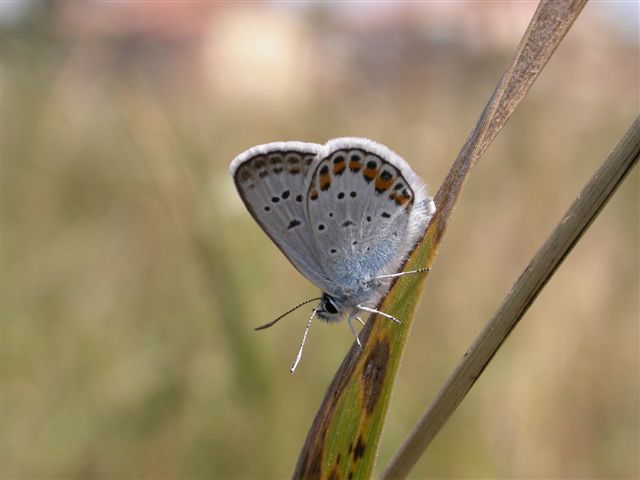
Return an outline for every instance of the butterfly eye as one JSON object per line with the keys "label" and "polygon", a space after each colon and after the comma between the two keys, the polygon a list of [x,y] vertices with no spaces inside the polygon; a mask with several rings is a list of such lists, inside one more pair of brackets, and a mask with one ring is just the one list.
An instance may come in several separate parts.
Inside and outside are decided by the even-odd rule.
{"label": "butterfly eye", "polygon": [[332,298],[326,295],[324,303],[324,308],[328,313],[332,314],[336,314],[338,313],[338,309]]}

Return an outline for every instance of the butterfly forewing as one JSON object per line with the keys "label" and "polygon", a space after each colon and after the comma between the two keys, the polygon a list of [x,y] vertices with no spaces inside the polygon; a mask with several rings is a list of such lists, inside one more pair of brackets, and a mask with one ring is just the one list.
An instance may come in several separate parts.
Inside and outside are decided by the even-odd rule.
{"label": "butterfly forewing", "polygon": [[307,203],[309,223],[325,273],[332,279],[337,290],[355,288],[364,279],[391,272],[398,268],[403,258],[415,242],[429,219],[424,207],[425,200],[424,185],[403,160],[385,147],[363,139],[337,139],[329,142],[312,164],[307,187],[308,194]]}
{"label": "butterfly forewing", "polygon": [[323,146],[317,144],[297,142],[278,142],[252,148],[238,156],[231,164],[231,172],[240,195],[249,211],[262,228],[299,271],[319,287],[324,288],[330,284],[321,265],[309,227],[306,212],[306,179],[313,161]]}

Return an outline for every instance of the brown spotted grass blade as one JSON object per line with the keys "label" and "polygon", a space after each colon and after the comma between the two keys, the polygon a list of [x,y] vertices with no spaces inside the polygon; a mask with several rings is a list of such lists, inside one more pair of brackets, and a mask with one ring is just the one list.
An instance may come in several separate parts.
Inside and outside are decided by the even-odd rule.
{"label": "brown spotted grass blade", "polygon": [[600,168],[596,171],[505,297],[495,313],[460,361],[432,402],[423,414],[412,432],[395,455],[381,477],[385,479],[396,479],[405,478],[438,432],[453,413],[503,343],[563,261],[637,162],[640,154],[640,119],[636,118],[629,129]]}
{"label": "brown spotted grass blade", "polygon": [[[400,277],[377,308],[400,319],[404,323],[397,325],[384,318],[372,315],[360,335],[364,345],[364,352],[354,343],[329,386],[306,439],[293,474],[293,478],[367,478],[371,477],[392,388],[426,274]],[[404,265],[405,271],[432,265],[445,232],[451,214],[471,169],[496,136],[527,92],[584,6],[587,0],[542,0],[536,11],[514,57],[444,181],[435,198],[437,211],[428,228],[424,238],[416,247]]]}

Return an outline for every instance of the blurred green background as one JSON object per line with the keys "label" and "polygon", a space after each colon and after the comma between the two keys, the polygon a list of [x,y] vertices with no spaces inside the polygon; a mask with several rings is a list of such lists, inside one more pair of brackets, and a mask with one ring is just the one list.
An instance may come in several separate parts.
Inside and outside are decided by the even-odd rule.
{"label": "blurred green background", "polygon": [[[353,339],[346,324],[313,326],[301,365],[293,377],[288,369],[299,344],[308,311],[299,311],[264,333],[252,329],[316,293],[261,231],[241,205],[227,170],[233,156],[254,144],[293,139],[322,143],[336,136],[366,136],[389,146],[407,159],[435,193],[506,66],[534,10],[535,3],[242,4],[203,2],[2,2],[2,478],[288,478],[323,393]],[[471,175],[431,275],[413,327],[384,430],[377,470],[382,468],[555,223],[639,111],[638,2],[605,2],[589,4],[515,115]],[[635,478],[639,476],[639,176],[636,168],[557,273],[413,472],[416,478]]]}

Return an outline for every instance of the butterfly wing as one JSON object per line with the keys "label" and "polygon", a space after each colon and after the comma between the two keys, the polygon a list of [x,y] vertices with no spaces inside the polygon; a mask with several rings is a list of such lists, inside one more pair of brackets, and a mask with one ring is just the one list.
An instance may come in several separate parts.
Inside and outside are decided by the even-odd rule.
{"label": "butterfly wing", "polygon": [[309,223],[324,270],[334,284],[334,290],[328,293],[339,293],[335,288],[345,291],[356,288],[362,280],[395,271],[423,232],[435,209],[433,201],[427,194],[424,184],[405,161],[386,147],[366,139],[356,138],[342,138],[329,141],[313,162],[307,181],[307,213]]}
{"label": "butterfly wing", "polygon": [[330,284],[318,258],[315,244],[309,230],[305,207],[306,193],[305,189],[306,179],[312,163],[322,146],[317,144],[298,142],[277,142],[251,148],[235,158],[230,165],[230,170],[238,191],[245,205],[255,220],[296,268],[311,281],[323,289]]}

